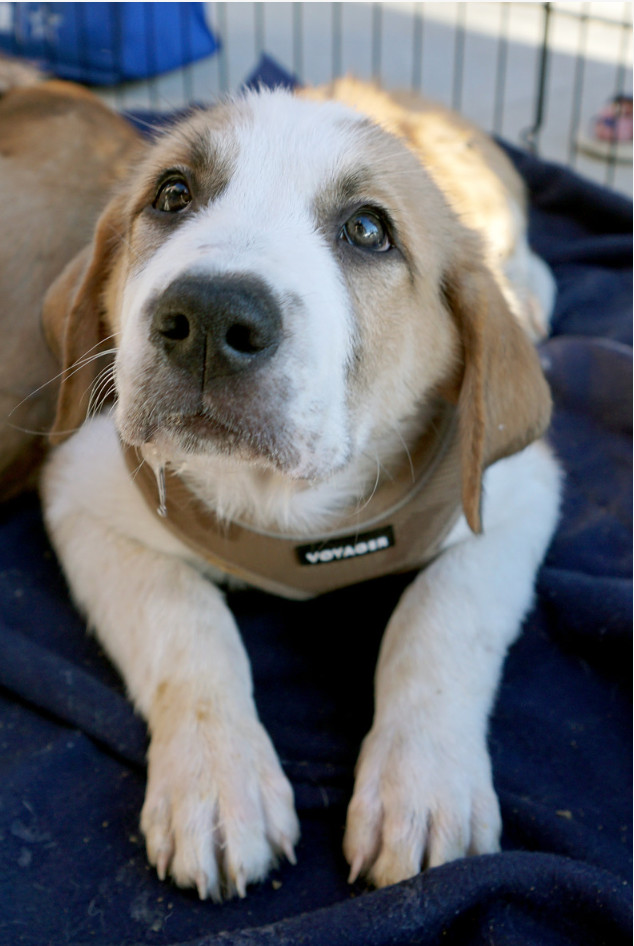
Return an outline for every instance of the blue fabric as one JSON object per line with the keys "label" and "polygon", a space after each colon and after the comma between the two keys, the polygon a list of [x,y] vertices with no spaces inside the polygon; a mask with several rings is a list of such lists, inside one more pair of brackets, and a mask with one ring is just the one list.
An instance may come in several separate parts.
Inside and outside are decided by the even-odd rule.
{"label": "blue fabric", "polygon": [[2,4],[7,15],[0,18],[0,50],[37,61],[42,68],[66,79],[93,84],[111,84],[150,77],[179,67],[214,53],[220,45],[208,28],[204,13],[204,4],[168,2],[84,3],[47,3],[19,2]]}
{"label": "blue fabric", "polygon": [[291,89],[296,88],[300,83],[298,79],[281,68],[276,61],[265,53],[262,53],[255,69],[246,79],[244,85],[248,88],[257,88],[261,86],[271,88],[276,88],[281,87]]}
{"label": "blue fabric", "polygon": [[340,845],[356,755],[372,714],[372,674],[383,627],[407,578],[390,578],[318,599],[307,606],[251,592],[229,596],[252,661],[258,707],[294,787],[302,831],[297,867],[284,864],[243,900],[217,906],[159,880],[147,864],[137,821],[144,794],[145,727],[126,702],[120,681],[73,609],[43,531],[37,501],[27,497],[0,508],[0,946],[55,944],[210,946],[334,946],[404,946],[408,944],[565,946],[617,946],[631,943],[631,426],[631,204],[560,169],[513,151],[532,193],[531,238],[553,267],[559,287],[553,335],[540,349],[557,403],[551,437],[567,473],[562,521],[539,577],[536,605],[510,654],[491,723],[490,745],[504,822],[502,854],[457,861],[380,892],[349,884]]}

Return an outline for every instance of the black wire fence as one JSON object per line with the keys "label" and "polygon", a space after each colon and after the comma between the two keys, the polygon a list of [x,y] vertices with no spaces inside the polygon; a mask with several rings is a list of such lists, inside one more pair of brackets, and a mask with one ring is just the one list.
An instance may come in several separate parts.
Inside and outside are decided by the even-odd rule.
{"label": "black wire fence", "polygon": [[383,2],[65,3],[0,3],[0,48],[42,60],[57,74],[98,84],[102,95],[120,110],[144,108],[165,111],[195,102],[204,103],[240,87],[265,55],[300,82],[316,84],[346,73],[374,80],[388,88],[409,87],[457,109],[489,131],[550,159],[560,161],[603,183],[631,193],[631,141],[598,140],[597,117],[604,129],[615,109],[627,109],[632,87],[632,3],[568,2],[530,2]]}

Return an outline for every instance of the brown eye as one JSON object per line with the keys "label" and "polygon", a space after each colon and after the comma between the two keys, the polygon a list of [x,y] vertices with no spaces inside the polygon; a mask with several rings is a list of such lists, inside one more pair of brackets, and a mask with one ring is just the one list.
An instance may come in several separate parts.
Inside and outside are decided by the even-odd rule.
{"label": "brown eye", "polygon": [[350,217],[343,227],[340,233],[341,238],[353,246],[375,252],[385,252],[392,247],[387,227],[378,213],[368,208],[362,208]]}
{"label": "brown eye", "polygon": [[189,187],[185,178],[181,175],[175,175],[166,179],[161,185],[158,190],[152,206],[157,210],[168,213],[176,213],[182,211],[191,203],[192,197]]}

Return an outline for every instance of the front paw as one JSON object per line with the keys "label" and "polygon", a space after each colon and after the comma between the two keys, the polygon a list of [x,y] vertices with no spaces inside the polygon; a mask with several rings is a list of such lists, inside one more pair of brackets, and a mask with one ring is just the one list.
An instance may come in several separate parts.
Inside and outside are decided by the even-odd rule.
{"label": "front paw", "polygon": [[425,867],[432,867],[463,856],[496,852],[499,848],[501,821],[498,802],[492,783],[490,761],[485,744],[476,747],[469,740],[437,743],[427,737],[422,725],[403,728],[373,729],[364,741],[357,768],[354,793],[349,806],[343,851],[351,867],[350,882],[362,874],[377,887],[396,883],[416,875]]}
{"label": "front paw", "polygon": [[244,897],[247,884],[262,880],[283,854],[294,864],[294,846],[299,836],[299,826],[294,807],[292,789],[282,770],[270,740],[257,718],[241,716],[230,725],[215,718],[210,706],[200,702],[176,720],[167,718],[153,730],[148,759],[148,782],[141,820],[149,859],[162,879],[169,873],[178,885],[196,887],[201,898],[209,896],[216,900],[235,895]]}

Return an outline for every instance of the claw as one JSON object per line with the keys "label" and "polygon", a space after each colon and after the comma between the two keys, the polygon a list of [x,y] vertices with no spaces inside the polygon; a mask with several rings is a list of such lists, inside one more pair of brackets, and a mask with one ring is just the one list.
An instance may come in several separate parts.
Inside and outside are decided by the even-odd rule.
{"label": "claw", "polygon": [[164,849],[158,853],[156,863],[156,868],[159,879],[162,881],[166,880],[168,865],[169,865],[170,855],[169,851]]}
{"label": "claw", "polygon": [[199,871],[196,876],[195,883],[200,900],[206,900],[209,892],[208,885],[208,879],[204,871]]}
{"label": "claw", "polygon": [[283,838],[280,845],[282,851],[284,855],[291,865],[295,866],[297,862],[293,844],[288,838]]}
{"label": "claw", "polygon": [[364,857],[358,854],[353,861],[351,865],[351,868],[348,879],[348,883],[352,884],[356,881],[360,874],[363,867],[364,861]]}
{"label": "claw", "polygon": [[237,873],[234,881],[237,894],[240,899],[244,899],[246,896],[246,879],[244,871],[241,868]]}

